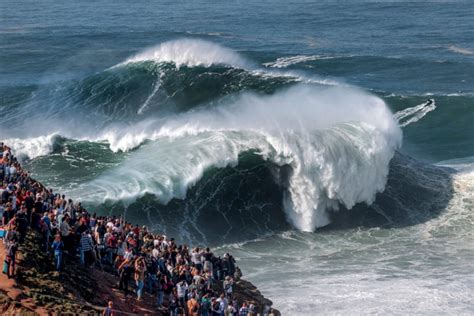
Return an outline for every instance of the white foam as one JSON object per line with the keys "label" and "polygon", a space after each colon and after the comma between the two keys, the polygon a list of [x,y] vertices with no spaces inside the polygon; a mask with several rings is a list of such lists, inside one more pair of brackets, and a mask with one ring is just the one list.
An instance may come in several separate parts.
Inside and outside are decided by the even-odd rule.
{"label": "white foam", "polygon": [[59,133],[51,133],[51,134],[43,136],[22,139],[18,138],[13,138],[5,139],[4,143],[11,147],[15,156],[19,159],[23,159],[28,158],[33,159],[37,157],[46,155],[50,154],[53,150],[54,143],[59,136]]}
{"label": "white foam", "polygon": [[[147,49],[119,64],[111,68],[144,61],[153,61],[159,63],[167,62],[174,63],[178,68],[184,65],[188,67],[193,67],[200,66],[209,67],[213,65],[224,65],[236,68],[244,69],[254,75],[264,77],[283,77],[292,78],[296,81],[308,83],[314,83],[324,85],[340,85],[340,83],[332,79],[322,78],[315,76],[308,76],[301,72],[272,70],[258,67],[251,63],[236,52],[230,49],[209,41],[190,39],[182,39],[163,43],[155,47]],[[265,66],[272,68],[285,68],[292,64],[311,60],[336,58],[327,56],[302,56],[285,57],[277,59],[275,63],[266,63]],[[139,115],[145,109],[151,99],[158,90],[161,84],[161,78],[155,84],[153,91],[139,110]]]}
{"label": "white foam", "polygon": [[437,163],[435,165],[448,167],[454,169],[458,171],[458,173],[474,173],[474,156],[470,156],[470,157],[459,158],[441,161]]}
{"label": "white foam", "polygon": [[273,62],[264,63],[263,65],[267,67],[278,68],[285,68],[299,63],[311,61],[327,59],[332,59],[336,57],[329,56],[309,55],[295,55],[297,56],[283,57],[277,58],[277,60]]}
{"label": "white foam", "polygon": [[159,90],[161,86],[162,82],[162,79],[164,75],[164,73],[161,73],[158,77],[156,81],[154,83],[153,89],[152,91],[143,104],[142,104],[137,112],[137,114],[143,114],[144,110],[145,111],[153,97],[154,97]]}
{"label": "white foam", "polygon": [[454,45],[450,45],[448,48],[450,51],[464,55],[470,56],[474,55],[474,51],[466,48],[459,47]]}
{"label": "white foam", "polygon": [[239,154],[249,150],[256,150],[265,158],[279,165],[291,164],[293,173],[287,183],[288,189],[284,204],[290,221],[299,229],[309,231],[328,224],[327,211],[342,204],[349,208],[358,202],[372,203],[376,193],[384,189],[390,160],[401,142],[401,133],[391,114],[382,100],[358,90],[339,87],[320,88],[299,86],[272,96],[243,95],[236,103],[211,109],[204,109],[159,120],[153,119],[144,121],[131,127],[111,129],[103,135],[114,151],[136,148],[146,140],[154,140],[131,154],[122,165],[80,189],[77,195],[95,201],[133,199],[146,193],[154,193],[164,204],[172,198],[184,198],[188,188],[201,178],[204,171],[211,167],[219,168],[237,164]]}
{"label": "white foam", "polygon": [[178,68],[184,65],[189,67],[202,66],[208,67],[212,65],[216,65],[221,64],[239,68],[246,68],[249,64],[246,60],[237,53],[232,50],[211,42],[197,39],[178,39],[180,40],[169,41],[152,48],[147,49],[128,59],[120,65],[145,61],[166,62],[174,63]]}
{"label": "white foam", "polygon": [[398,121],[401,127],[404,127],[416,122],[417,122],[430,112],[436,110],[436,105],[434,99],[429,101],[425,102],[416,106],[407,108],[403,110],[397,112],[393,115]]}
{"label": "white foam", "polygon": [[[283,315],[342,314],[451,314],[472,315],[474,285],[472,276],[474,245],[474,188],[473,156],[440,163],[450,167],[461,166],[460,172],[452,174],[452,182],[446,183],[446,188],[452,197],[444,212],[426,222],[411,226],[391,228],[378,228],[328,231],[320,234],[293,232],[273,236],[257,244],[245,243],[236,248],[222,247],[222,251],[232,251],[245,275],[253,281],[266,297],[271,297],[275,305]],[[282,287],[281,275],[291,275]],[[419,211],[430,211],[421,205]],[[289,295],[287,288],[293,289]]]}

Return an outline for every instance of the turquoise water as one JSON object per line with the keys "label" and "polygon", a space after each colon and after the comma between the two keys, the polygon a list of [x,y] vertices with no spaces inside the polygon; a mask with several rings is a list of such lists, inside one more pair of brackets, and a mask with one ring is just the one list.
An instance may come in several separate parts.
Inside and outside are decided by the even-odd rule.
{"label": "turquoise water", "polygon": [[60,1],[1,1],[0,8],[0,104],[2,115],[0,133],[39,180],[99,211],[120,214],[192,244],[207,244],[235,253],[246,276],[287,315],[364,313],[473,314],[473,236],[474,78],[474,7],[469,1],[407,2],[344,1],[339,3],[302,1],[216,2],[118,1],[84,2]]}

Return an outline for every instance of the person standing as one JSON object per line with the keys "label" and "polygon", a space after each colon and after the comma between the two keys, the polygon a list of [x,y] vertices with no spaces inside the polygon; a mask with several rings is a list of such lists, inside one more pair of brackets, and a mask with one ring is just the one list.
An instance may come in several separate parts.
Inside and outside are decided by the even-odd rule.
{"label": "person standing", "polygon": [[22,205],[19,211],[16,216],[17,216],[17,220],[19,237],[19,243],[22,244],[25,239],[28,227],[28,221],[26,211],[26,206]]}
{"label": "person standing", "polygon": [[28,223],[30,224],[31,222],[31,217],[32,211],[34,207],[35,202],[34,200],[33,193],[28,191],[25,200],[25,207],[26,205]]}
{"label": "person standing", "polygon": [[221,293],[220,297],[217,300],[218,304],[219,302],[219,307],[218,311],[221,316],[224,316],[228,306],[228,302],[227,298],[226,298],[224,293]]}
{"label": "person standing", "polygon": [[225,292],[226,296],[229,300],[232,299],[233,285],[233,280],[230,276],[226,276],[224,281],[223,285]]}
{"label": "person standing", "polygon": [[144,257],[141,256],[136,260],[135,265],[135,279],[137,288],[136,291],[137,296],[137,300],[140,301],[142,300],[142,293],[144,285],[144,283],[146,268]]}
{"label": "person standing", "polygon": [[80,242],[81,248],[81,263],[87,267],[88,266],[89,266],[92,260],[93,255],[92,250],[93,252],[93,244],[91,236],[87,231],[84,231],[81,236]]}
{"label": "person standing", "polygon": [[114,316],[116,315],[114,310],[113,309],[113,303],[114,302],[110,301],[109,300],[108,305],[104,310],[102,314],[102,316]]}
{"label": "person standing", "polygon": [[164,292],[165,280],[160,276],[157,283],[157,305],[159,309],[161,309],[164,301]]}
{"label": "person standing", "polygon": [[8,277],[8,278],[12,278],[15,274],[16,258],[16,253],[18,249],[18,238],[17,233],[15,229],[15,226],[13,225],[11,230],[9,231],[7,241],[7,250],[5,262],[6,266],[6,273]]}
{"label": "person standing", "polygon": [[40,223],[40,231],[42,235],[43,248],[46,254],[49,254],[50,241],[51,235],[51,222],[48,216],[48,212],[45,212],[43,217],[41,218]]}
{"label": "person standing", "polygon": [[71,228],[69,224],[70,220],[69,216],[65,216],[62,220],[60,224],[59,228],[61,235],[63,241],[65,246],[65,250],[69,251],[70,249],[70,238]]}
{"label": "person standing", "polygon": [[200,310],[201,316],[209,316],[209,314],[211,310],[211,302],[209,298],[209,294],[207,292],[206,295],[205,293],[201,299],[200,308]]}
{"label": "person standing", "polygon": [[129,293],[128,287],[132,272],[133,268],[131,265],[132,264],[131,259],[125,259],[120,265],[118,269],[119,271],[119,290],[123,290],[124,292],[125,297],[127,297]]}
{"label": "person standing", "polygon": [[7,226],[9,222],[13,219],[14,215],[14,213],[11,203],[6,203],[6,206],[2,214],[2,224],[3,226]]}
{"label": "person standing", "polygon": [[179,304],[184,310],[186,303],[186,294],[188,290],[188,285],[185,280],[182,280],[182,281],[177,284],[176,283],[177,294],[179,302]]}
{"label": "person standing", "polygon": [[194,294],[187,302],[188,314],[191,316],[198,316],[199,314],[199,304],[195,298]]}
{"label": "person standing", "polygon": [[54,253],[56,268],[56,269],[59,273],[61,270],[62,265],[62,261],[63,251],[64,245],[59,234],[57,234],[53,243],[52,246]]}
{"label": "person standing", "polygon": [[174,290],[171,294],[170,292],[169,299],[168,307],[170,314],[170,316],[178,316],[179,306],[176,290],[175,288]]}
{"label": "person standing", "polygon": [[242,306],[239,310],[239,316],[247,316],[249,312],[249,310],[247,306],[247,304],[245,301]]}

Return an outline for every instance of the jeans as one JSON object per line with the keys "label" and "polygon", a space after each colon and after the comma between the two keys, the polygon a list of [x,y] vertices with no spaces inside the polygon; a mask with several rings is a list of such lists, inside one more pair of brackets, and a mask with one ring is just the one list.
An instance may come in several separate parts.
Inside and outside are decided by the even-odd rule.
{"label": "jeans", "polygon": [[113,249],[109,248],[108,247],[106,251],[107,253],[107,262],[111,265],[113,265]]}
{"label": "jeans", "polygon": [[49,249],[50,243],[49,244],[50,235],[49,237],[50,233],[48,232],[44,233],[42,234],[44,234],[43,239],[43,245],[45,252],[46,253],[48,254],[49,253]]}
{"label": "jeans", "polygon": [[161,257],[158,261],[158,265],[161,272],[162,272],[166,271],[165,262]]}
{"label": "jeans", "polygon": [[56,268],[57,271],[61,271],[62,255],[62,253],[60,252],[55,252],[55,256]]}
{"label": "jeans", "polygon": [[170,310],[170,315],[173,316],[178,316],[178,308],[175,308]]}
{"label": "jeans", "polygon": [[153,294],[154,287],[156,282],[156,276],[154,275],[149,275],[146,277],[147,289],[150,294]]}
{"label": "jeans", "polygon": [[81,248],[80,255],[80,261],[82,265],[85,265],[85,250],[84,252]]}
{"label": "jeans", "polygon": [[137,298],[140,299],[141,299],[143,287],[144,287],[144,283],[143,280],[136,280],[137,289],[136,290]]}
{"label": "jeans", "polygon": [[164,298],[164,292],[162,291],[158,291],[157,294],[157,305],[160,306],[163,304]]}

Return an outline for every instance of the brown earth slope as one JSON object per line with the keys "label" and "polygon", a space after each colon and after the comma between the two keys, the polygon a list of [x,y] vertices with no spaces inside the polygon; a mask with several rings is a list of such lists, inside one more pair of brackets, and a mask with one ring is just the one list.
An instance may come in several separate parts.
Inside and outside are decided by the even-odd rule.
{"label": "brown earth slope", "polygon": [[[99,315],[109,300],[113,301],[117,315],[163,315],[155,304],[156,298],[148,294],[144,294],[144,299],[138,303],[133,295],[126,298],[117,288],[117,278],[112,274],[96,268],[87,269],[81,266],[76,258],[64,257],[64,270],[61,274],[55,271],[52,255],[46,256],[39,246],[38,237],[34,232],[30,232],[18,253],[17,272],[15,277],[9,280],[5,274],[0,273],[0,315],[51,315],[66,314]],[[252,283],[240,279],[234,286],[234,295],[240,303],[244,301],[255,303],[261,313],[265,304],[269,306],[273,303],[265,298]],[[5,257],[5,247],[0,243],[0,260]],[[273,315],[278,316],[279,312],[275,310]]]}

